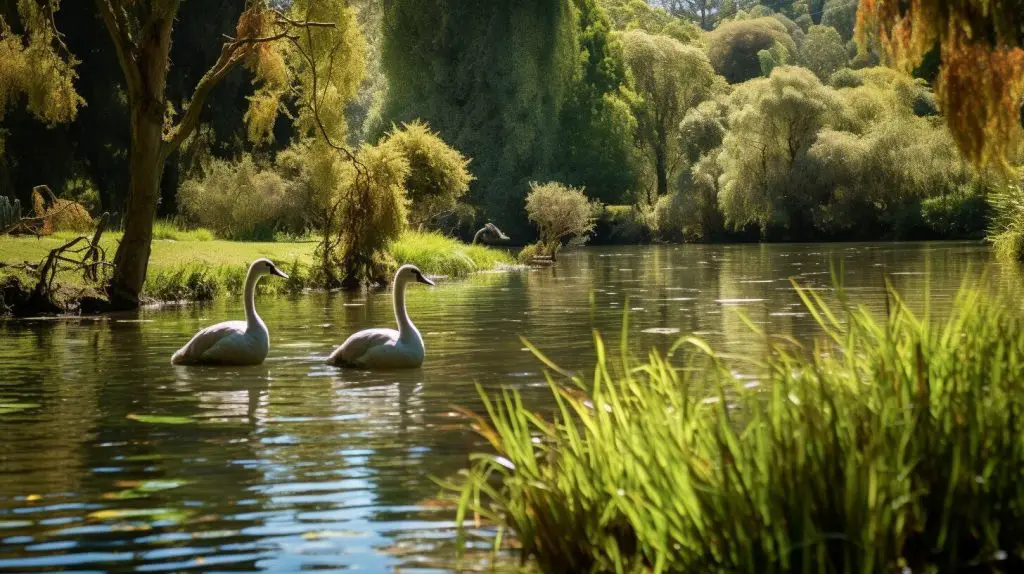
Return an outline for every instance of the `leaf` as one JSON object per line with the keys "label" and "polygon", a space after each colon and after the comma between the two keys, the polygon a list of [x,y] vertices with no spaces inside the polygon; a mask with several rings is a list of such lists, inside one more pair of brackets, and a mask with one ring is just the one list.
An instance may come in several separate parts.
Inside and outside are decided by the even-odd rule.
{"label": "leaf", "polygon": [[12,413],[30,409],[39,408],[41,405],[37,403],[13,402],[0,402],[0,415]]}
{"label": "leaf", "polygon": [[168,416],[129,414],[126,418],[148,424],[187,424],[195,422],[192,418],[188,417]]}

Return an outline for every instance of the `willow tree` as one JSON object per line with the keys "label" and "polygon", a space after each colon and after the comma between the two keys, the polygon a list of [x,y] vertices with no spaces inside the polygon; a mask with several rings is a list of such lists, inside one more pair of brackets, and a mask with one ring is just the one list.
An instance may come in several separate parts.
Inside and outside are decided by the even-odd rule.
{"label": "willow tree", "polygon": [[471,188],[468,199],[514,236],[527,232],[523,202],[529,180],[549,177],[559,141],[559,114],[579,63],[573,3],[548,0],[495,0],[484,2],[465,0],[392,0],[384,4],[383,66],[390,83],[383,117],[388,124],[423,119],[448,142],[472,159],[477,182]]}
{"label": "willow tree", "polygon": [[656,182],[655,196],[646,198],[651,205],[668,192],[670,177],[681,157],[678,144],[678,126],[688,111],[713,95],[717,77],[706,54],[698,47],[683,44],[669,37],[653,35],[636,29],[624,33],[623,40],[627,61],[633,76],[633,85],[641,99],[634,108],[637,121],[636,138],[641,148],[647,151],[653,166]]}
{"label": "willow tree", "polygon": [[[29,113],[49,125],[73,121],[84,102],[74,88],[78,61],[67,49],[53,23],[58,4],[21,1],[0,4],[0,123],[7,111],[24,99]],[[0,166],[5,162],[4,130],[0,127]]]}
{"label": "willow tree", "polygon": [[893,0],[862,0],[857,17],[857,39],[862,49],[873,39],[879,40],[888,63],[908,71],[920,66],[937,43],[940,47],[940,70],[936,83],[936,96],[959,149],[973,164],[1007,166],[1006,158],[1022,141],[1020,112],[1024,91],[1024,0],[993,2],[989,0],[965,0],[954,2],[939,0],[920,0],[910,3]]}
{"label": "willow tree", "polygon": [[729,130],[725,136],[719,161],[723,169],[722,186],[719,203],[727,223],[738,229],[754,223],[760,228],[763,237],[767,236],[769,228],[782,227],[798,234],[809,224],[807,214],[819,199],[808,195],[808,188],[798,184],[797,169],[815,141],[819,130],[835,122],[842,108],[836,92],[824,86],[810,70],[794,67],[782,67],[774,70],[770,77],[752,80],[737,87],[730,97]]}
{"label": "willow tree", "polygon": [[355,28],[353,16],[343,0],[306,0],[289,3],[286,11],[261,0],[252,0],[239,16],[234,36],[227,37],[216,60],[198,82],[188,102],[176,114],[166,94],[170,50],[175,21],[181,0],[95,0],[97,9],[109,34],[123,74],[130,116],[129,191],[123,218],[124,235],[115,256],[115,269],[108,290],[112,303],[120,307],[136,306],[146,277],[152,239],[152,228],[159,198],[159,184],[168,157],[175,152],[196,128],[205,102],[216,85],[236,67],[246,65],[253,73],[258,90],[250,99],[249,121],[251,138],[265,139],[289,82],[285,53],[289,46],[310,51],[315,39],[326,44],[325,34],[336,37],[335,45],[350,49]]}

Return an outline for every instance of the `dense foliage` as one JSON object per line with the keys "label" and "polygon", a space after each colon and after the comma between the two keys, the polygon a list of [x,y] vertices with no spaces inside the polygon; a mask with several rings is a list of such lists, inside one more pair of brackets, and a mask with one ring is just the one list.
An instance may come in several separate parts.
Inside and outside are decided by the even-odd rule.
{"label": "dense foliage", "polygon": [[[143,170],[129,163],[138,142],[131,66],[126,74],[98,8],[121,0],[96,3],[0,2],[0,137],[8,144],[0,159],[0,194],[27,203],[31,187],[42,182],[96,214],[108,210],[131,227],[127,250],[144,254],[150,216],[177,217],[230,238],[273,238],[277,232],[321,237],[322,271],[355,282],[386,275],[388,243],[407,225],[459,232],[465,239],[491,219],[520,243],[535,236],[525,204],[531,181],[551,181],[621,209],[599,232],[676,241],[975,237],[1004,203],[987,198],[1020,163],[1019,123],[1006,113],[1020,97],[1017,17],[983,16],[929,1],[906,9],[878,0],[602,0],[469,2],[433,0],[302,0],[285,5],[237,0],[210,5],[175,1],[163,86],[161,130],[147,129],[159,151]],[[976,68],[992,80],[973,83],[982,104],[965,112],[950,86],[965,86]],[[964,21],[987,31],[970,42],[939,25]],[[163,4],[146,1],[128,19],[156,18]],[[142,218],[124,216],[130,196],[144,195]],[[145,193],[131,191],[142,171],[151,185]],[[874,67],[880,59],[905,66],[903,72]],[[974,168],[950,151],[953,143],[966,150]],[[852,41],[861,5],[860,47]],[[283,42],[255,41],[280,34]],[[292,29],[306,20],[323,24]],[[1002,177],[983,166],[1001,166]]]}
{"label": "dense foliage", "polygon": [[409,222],[418,226],[427,224],[441,216],[451,213],[455,208],[457,202],[468,190],[473,177],[467,168],[470,162],[457,151],[449,146],[423,122],[417,120],[394,129],[378,144],[385,149],[392,150],[402,155],[409,164],[409,172],[403,186],[409,202]]}
{"label": "dense foliage", "polygon": [[527,235],[523,202],[530,180],[556,178],[592,189],[600,198],[623,198],[631,184],[628,141],[631,120],[624,90],[625,75],[620,48],[609,35],[608,19],[592,0],[553,3],[539,0],[476,3],[411,0],[398,0],[385,4],[383,65],[390,81],[384,116],[387,121],[425,120],[455,147],[473,159],[473,172],[478,179],[468,197],[491,219],[512,235]]}

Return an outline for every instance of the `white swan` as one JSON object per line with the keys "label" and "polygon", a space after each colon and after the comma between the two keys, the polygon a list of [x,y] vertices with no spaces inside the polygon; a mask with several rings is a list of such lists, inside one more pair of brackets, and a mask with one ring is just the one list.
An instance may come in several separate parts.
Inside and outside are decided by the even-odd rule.
{"label": "white swan", "polygon": [[277,268],[270,260],[262,258],[253,262],[248,269],[244,294],[246,321],[231,321],[223,322],[201,330],[185,345],[172,356],[171,363],[177,365],[215,364],[236,365],[257,365],[263,362],[269,352],[269,334],[266,326],[255,310],[254,301],[256,284],[263,275],[274,275],[284,278],[289,277]]}
{"label": "white swan", "polygon": [[422,337],[408,316],[405,304],[405,295],[406,285],[411,282],[418,282],[433,286],[433,282],[425,277],[419,269],[412,265],[403,265],[396,273],[393,283],[393,301],[398,330],[380,328],[363,330],[352,335],[330,355],[327,362],[333,366],[373,369],[416,368],[422,364],[425,353]]}

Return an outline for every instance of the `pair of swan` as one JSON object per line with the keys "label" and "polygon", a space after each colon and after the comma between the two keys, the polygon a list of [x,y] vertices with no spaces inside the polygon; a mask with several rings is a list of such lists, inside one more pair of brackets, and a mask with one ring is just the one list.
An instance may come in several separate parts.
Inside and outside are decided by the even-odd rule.
{"label": "pair of swan", "polygon": [[[231,321],[220,323],[202,330],[172,356],[171,363],[178,365],[218,364],[227,365],[255,365],[263,362],[269,352],[269,334],[265,324],[256,312],[254,300],[256,284],[265,274],[288,278],[268,259],[258,259],[249,267],[244,292],[246,321]],[[373,369],[394,368],[415,368],[422,364],[425,353],[422,337],[409,318],[405,305],[405,291],[408,283],[417,282],[433,286],[433,282],[424,276],[418,268],[412,265],[402,265],[395,275],[393,300],[398,329],[368,329],[353,334],[329,356],[327,363],[336,366]]]}

